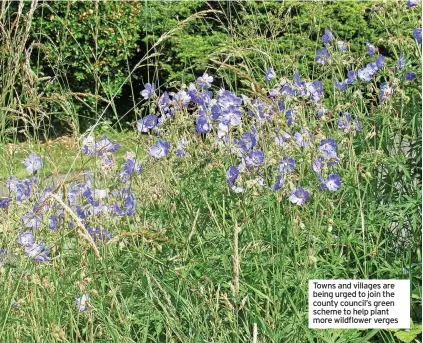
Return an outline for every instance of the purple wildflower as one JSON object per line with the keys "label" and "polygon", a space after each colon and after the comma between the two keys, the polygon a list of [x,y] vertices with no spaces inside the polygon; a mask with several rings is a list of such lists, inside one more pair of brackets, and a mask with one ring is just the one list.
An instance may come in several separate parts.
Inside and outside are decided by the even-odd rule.
{"label": "purple wildflower", "polygon": [[327,45],[328,44],[332,42],[333,38],[333,34],[327,29],[326,28],[322,37],[323,44]]}
{"label": "purple wildflower", "polygon": [[367,53],[370,57],[374,55],[376,52],[376,47],[372,44],[368,42],[366,43],[367,49]]}
{"label": "purple wildflower", "polygon": [[7,208],[8,208],[12,199],[13,198],[7,197],[3,197],[1,198],[0,199],[0,208],[6,209]]}
{"label": "purple wildflower", "polygon": [[284,183],[284,180],[283,175],[278,175],[278,176],[274,185],[270,188],[272,191],[276,191],[282,188]]}
{"label": "purple wildflower", "polygon": [[235,106],[230,106],[222,110],[221,116],[221,120],[223,124],[227,125],[236,126],[240,124],[241,122],[241,116],[242,114],[239,108]]}
{"label": "purple wildflower", "polygon": [[276,75],[273,68],[269,67],[266,72],[266,78],[265,76],[266,81],[270,81],[276,77]]}
{"label": "purple wildflower", "polygon": [[422,44],[422,29],[420,28],[415,28],[413,32],[413,36],[417,41],[418,44]]}
{"label": "purple wildflower", "polygon": [[335,174],[329,174],[326,180],[323,181],[320,176],[319,179],[319,180],[321,184],[321,190],[328,189],[328,190],[333,192],[337,190],[341,187],[341,181],[339,175]]}
{"label": "purple wildflower", "polygon": [[120,174],[120,178],[122,183],[124,183],[128,181],[131,175],[136,172],[138,174],[142,172],[142,167],[140,163],[135,159],[135,156],[131,153],[127,153],[126,159],[124,165],[123,164],[123,169]]}
{"label": "purple wildflower", "polygon": [[405,75],[405,79],[408,81],[410,81],[416,78],[416,73],[412,72],[406,72]]}
{"label": "purple wildflower", "polygon": [[393,89],[390,85],[389,83],[385,82],[384,81],[381,85],[380,92],[380,97],[382,102],[387,99],[391,97],[393,93]]}
{"label": "purple wildflower", "polygon": [[320,140],[319,151],[325,158],[330,158],[334,156],[336,156],[336,142],[334,139],[330,138],[326,139]]}
{"label": "purple wildflower", "polygon": [[34,153],[32,153],[25,159],[24,159],[23,163],[26,168],[27,172],[32,175],[34,172],[42,168],[42,161],[41,157],[40,157]]}
{"label": "purple wildflower", "polygon": [[247,156],[245,160],[245,163],[250,167],[259,167],[264,161],[264,155],[262,151],[260,150],[252,150]]}
{"label": "purple wildflower", "polygon": [[413,8],[413,7],[417,6],[418,2],[418,0],[407,0],[407,5],[409,8]]}
{"label": "purple wildflower", "polygon": [[170,143],[159,139],[160,140],[157,140],[155,145],[151,146],[148,150],[149,155],[155,158],[159,159],[164,157],[168,154],[170,146]]}
{"label": "purple wildflower", "polygon": [[141,90],[141,95],[143,96],[145,100],[147,100],[155,94],[155,86],[149,83],[146,83],[144,86],[145,89],[142,92]]}
{"label": "purple wildflower", "polygon": [[385,63],[385,57],[383,55],[379,55],[375,61],[377,69],[377,70],[381,70],[383,67]]}
{"label": "purple wildflower", "polygon": [[94,155],[95,151],[95,138],[90,135],[83,139],[83,145],[81,150],[82,152],[83,153],[87,155]]}
{"label": "purple wildflower", "polygon": [[18,244],[25,246],[29,246],[35,243],[35,238],[32,232],[26,231],[28,232],[19,233],[18,236],[18,241],[17,239]]}
{"label": "purple wildflower", "polygon": [[226,179],[228,184],[234,184],[237,178],[238,178],[239,172],[238,168],[234,166],[230,166],[226,173]]}
{"label": "purple wildflower", "polygon": [[145,132],[143,133],[149,132],[149,130],[154,128],[157,126],[158,122],[158,118],[156,115],[152,114],[153,115],[148,115],[145,117],[137,121],[137,128],[139,132]]}
{"label": "purple wildflower", "polygon": [[28,228],[39,229],[40,226],[42,221],[42,215],[35,213],[32,211],[30,211],[30,212],[23,216],[23,224]]}
{"label": "purple wildflower", "polygon": [[330,54],[326,47],[323,48],[316,51],[316,62],[323,65],[329,60],[330,56]]}
{"label": "purple wildflower", "polygon": [[312,134],[307,131],[307,130],[303,128],[300,132],[296,132],[294,135],[294,139],[298,146],[305,148],[307,148],[310,146],[311,142]]}
{"label": "purple wildflower", "polygon": [[308,191],[301,187],[298,187],[298,189],[295,189],[291,191],[289,199],[291,202],[300,206],[304,205],[307,200],[309,197],[310,196]]}
{"label": "purple wildflower", "polygon": [[107,136],[104,136],[100,138],[100,140],[95,144],[95,148],[97,156],[103,156],[104,153],[112,153],[116,151],[120,148],[120,144],[110,141]]}
{"label": "purple wildflower", "polygon": [[28,257],[34,258],[36,262],[45,262],[50,260],[51,259],[47,256],[49,252],[49,250],[45,248],[45,243],[43,242],[38,243],[38,244],[34,243],[30,245],[26,245],[24,249],[24,250]]}
{"label": "purple wildflower", "polygon": [[349,85],[354,83],[355,82],[357,77],[356,78],[356,74],[354,70],[350,70],[349,72],[348,70],[347,79],[346,78],[345,83]]}
{"label": "purple wildflower", "polygon": [[52,230],[56,230],[58,228],[60,219],[57,215],[51,215],[49,218],[49,229]]}
{"label": "purple wildflower", "polygon": [[292,126],[294,123],[295,117],[293,109],[288,109],[285,114],[285,116],[288,122],[287,121],[288,126]]}
{"label": "purple wildflower", "polygon": [[318,158],[312,162],[312,169],[316,174],[320,174],[322,170],[324,161],[325,160],[321,157]]}
{"label": "purple wildflower", "polygon": [[111,235],[109,231],[107,229],[95,227],[96,228],[88,228],[87,230],[88,232],[95,242],[100,241],[107,241],[111,239]]}
{"label": "purple wildflower", "polygon": [[288,172],[293,172],[295,168],[295,162],[294,158],[288,158],[285,156],[284,156],[278,166],[279,172],[281,174],[285,174]]}
{"label": "purple wildflower", "polygon": [[196,119],[196,131],[201,134],[205,134],[211,131],[212,127],[212,126],[207,117],[206,116],[198,115]]}
{"label": "purple wildflower", "polygon": [[338,81],[334,81],[334,87],[339,90],[344,91],[348,88],[347,87],[345,83],[341,81],[340,82]]}
{"label": "purple wildflower", "polygon": [[204,73],[203,76],[199,77],[197,80],[199,87],[203,89],[206,88],[210,88],[213,81],[213,77],[208,75],[207,73]]}
{"label": "purple wildflower", "polygon": [[351,115],[347,112],[345,112],[338,120],[338,128],[342,130],[346,133],[354,132],[356,130],[361,132],[361,128],[359,124],[357,116],[354,121],[353,123],[351,120]]}
{"label": "purple wildflower", "polygon": [[357,74],[360,79],[367,82],[371,81],[377,70],[377,68],[373,68],[372,64],[367,64],[365,68],[361,69],[359,69]]}
{"label": "purple wildflower", "polygon": [[181,157],[185,157],[186,153],[184,149],[188,142],[185,137],[182,137],[178,143],[177,142],[177,147],[176,156]]}

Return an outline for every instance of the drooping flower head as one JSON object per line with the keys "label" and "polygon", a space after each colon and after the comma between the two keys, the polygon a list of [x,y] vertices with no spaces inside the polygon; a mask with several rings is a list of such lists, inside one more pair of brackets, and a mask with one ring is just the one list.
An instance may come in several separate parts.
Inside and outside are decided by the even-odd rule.
{"label": "drooping flower head", "polygon": [[232,165],[232,166],[229,167],[226,173],[226,179],[228,184],[234,184],[237,178],[238,178],[239,172],[238,168]]}
{"label": "drooping flower head", "polygon": [[0,209],[4,209],[8,208],[11,202],[12,198],[10,197],[1,197],[0,200]]}
{"label": "drooping flower head", "polygon": [[278,176],[275,183],[270,189],[270,190],[275,191],[276,191],[282,188],[284,183],[284,179],[283,175],[278,175]]}
{"label": "drooping flower head", "polygon": [[367,53],[371,58],[376,52],[376,47],[372,44],[368,42],[366,43],[367,49]]}
{"label": "drooping flower head", "polygon": [[385,62],[385,57],[383,55],[379,55],[375,61],[376,67],[377,70],[381,70],[384,66]]}
{"label": "drooping flower head", "polygon": [[316,174],[320,175],[323,167],[324,165],[324,158],[322,157],[318,157],[317,159],[312,162],[312,169]]}
{"label": "drooping flower head", "polygon": [[42,161],[41,157],[40,157],[34,153],[31,153],[27,158],[23,160],[23,163],[26,168],[27,172],[32,175],[36,171],[42,168]]}
{"label": "drooping flower head", "polygon": [[353,70],[349,70],[347,76],[347,80],[346,78],[345,83],[349,85],[354,83],[355,82],[357,77],[355,71]]}
{"label": "drooping flower head", "polygon": [[265,76],[266,81],[270,81],[276,77],[276,73],[275,73],[273,68],[269,67],[266,72],[266,78]]}
{"label": "drooping flower head", "polygon": [[316,51],[316,62],[323,65],[326,64],[326,61],[327,63],[330,57],[330,54],[327,48],[323,47],[323,48]]}
{"label": "drooping flower head", "polygon": [[324,45],[331,43],[333,39],[333,35],[332,32],[327,29],[326,28],[322,37],[323,44],[326,44]]}
{"label": "drooping flower head", "polygon": [[285,114],[285,118],[286,116],[288,126],[292,126],[294,123],[295,117],[293,109],[288,109]]}
{"label": "drooping flower head", "polygon": [[413,32],[413,36],[416,40],[418,44],[422,44],[422,29],[420,28],[415,28]]}

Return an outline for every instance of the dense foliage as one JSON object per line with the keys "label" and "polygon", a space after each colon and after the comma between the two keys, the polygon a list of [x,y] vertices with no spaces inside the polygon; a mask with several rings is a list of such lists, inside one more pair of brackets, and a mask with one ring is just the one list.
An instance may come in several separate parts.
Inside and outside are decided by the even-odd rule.
{"label": "dense foliage", "polygon": [[[107,105],[108,111],[103,117],[113,120],[119,127],[130,121],[133,115],[122,120],[118,114],[136,109],[143,83],[154,80],[161,85],[178,86],[182,83],[192,82],[199,73],[209,68],[216,69],[216,76],[222,79],[222,85],[250,88],[249,76],[259,80],[267,66],[274,66],[280,71],[292,73],[293,68],[306,75],[313,73],[314,55],[324,28],[332,29],[340,40],[345,41],[351,53],[359,55],[363,43],[373,42],[387,59],[396,59],[393,37],[408,37],[418,15],[418,10],[408,11],[395,2],[384,4],[376,2],[285,2],[239,1],[229,2],[185,1],[106,2],[74,2],[42,2],[34,13],[32,36],[38,45],[32,56],[33,65],[39,67],[41,76],[53,76],[56,82],[48,84],[47,91],[54,92],[59,88],[92,95],[78,100],[78,114],[83,128],[94,122]],[[183,22],[203,10],[215,10],[200,18]],[[167,36],[159,45],[153,46],[162,36]],[[148,56],[139,69],[139,61]],[[107,104],[113,98],[112,105]],[[133,71],[130,78],[126,77]]]}

